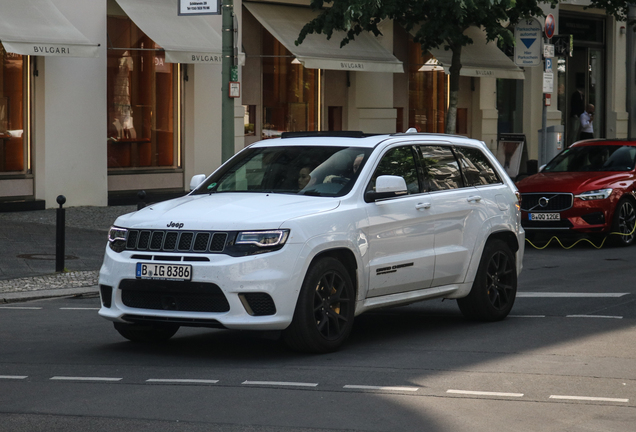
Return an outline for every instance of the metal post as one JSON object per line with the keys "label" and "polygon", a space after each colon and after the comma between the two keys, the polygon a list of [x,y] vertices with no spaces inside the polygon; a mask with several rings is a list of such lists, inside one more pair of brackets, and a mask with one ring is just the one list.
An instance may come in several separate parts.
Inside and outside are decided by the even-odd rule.
{"label": "metal post", "polygon": [[62,195],[59,195],[56,200],[59,205],[56,215],[56,272],[64,272],[65,245],[65,210],[62,205],[66,202],[66,198]]}
{"label": "metal post", "polygon": [[233,0],[223,0],[222,9],[222,112],[222,161],[225,162],[233,156],[235,145],[234,116],[234,99],[229,97],[229,84],[234,63],[234,34],[233,29],[234,23]]}
{"label": "metal post", "polygon": [[547,95],[543,94],[542,103],[543,103],[542,112],[542,129],[541,136],[542,134],[541,142],[539,147],[539,151],[538,158],[539,167],[548,162],[544,159],[546,158],[547,144],[547,115],[546,96]]}
{"label": "metal post", "polygon": [[139,210],[143,209],[146,205],[145,200],[146,196],[146,192],[142,190],[137,193],[138,202],[137,203],[137,210]]}

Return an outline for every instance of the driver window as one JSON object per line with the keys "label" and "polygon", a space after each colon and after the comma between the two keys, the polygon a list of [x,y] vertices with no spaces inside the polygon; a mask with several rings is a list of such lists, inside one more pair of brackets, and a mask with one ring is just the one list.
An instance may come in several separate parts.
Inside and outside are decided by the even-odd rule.
{"label": "driver window", "polygon": [[420,192],[419,184],[416,166],[412,148],[409,146],[393,148],[385,154],[378,165],[368,186],[367,190],[375,190],[375,183],[378,176],[385,175],[390,175],[403,177],[407,185],[408,194],[415,194]]}

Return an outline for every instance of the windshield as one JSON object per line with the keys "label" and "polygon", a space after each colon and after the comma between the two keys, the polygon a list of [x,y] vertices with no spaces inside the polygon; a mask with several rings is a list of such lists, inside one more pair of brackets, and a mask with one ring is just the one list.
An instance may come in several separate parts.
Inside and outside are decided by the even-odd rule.
{"label": "windshield", "polygon": [[599,145],[595,146],[587,146],[573,147],[566,149],[549,162],[541,172],[578,172],[601,171],[629,171],[634,169],[636,154],[636,147],[632,146],[604,145]]}
{"label": "windshield", "polygon": [[250,148],[243,151],[197,188],[194,194],[204,194],[228,192],[278,193],[287,194],[300,194],[316,196],[342,196],[349,192],[353,186],[372,149],[340,147],[314,146],[281,146],[279,147]]}

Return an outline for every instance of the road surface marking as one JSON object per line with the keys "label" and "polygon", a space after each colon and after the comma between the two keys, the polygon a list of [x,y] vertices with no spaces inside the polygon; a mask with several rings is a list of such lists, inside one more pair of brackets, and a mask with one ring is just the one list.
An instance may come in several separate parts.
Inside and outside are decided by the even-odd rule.
{"label": "road surface marking", "polygon": [[73,377],[59,376],[55,376],[49,379],[51,379],[51,380],[74,381],[106,381],[110,382],[115,381],[119,381],[123,379],[124,378],[119,378],[97,377]]}
{"label": "road surface marking", "polygon": [[615,319],[623,319],[623,317],[621,316],[611,316],[591,315],[568,315],[565,317],[570,318],[596,318]]}
{"label": "road surface marking", "polygon": [[11,309],[30,310],[40,310],[43,308],[41,307],[18,307],[4,306],[0,306],[0,309]]}
{"label": "road surface marking", "polygon": [[214,384],[219,382],[219,380],[194,379],[147,379],[146,382],[159,383],[195,383]]}
{"label": "road surface marking", "polygon": [[490,396],[513,397],[522,397],[525,395],[522,393],[515,393],[493,392],[477,391],[459,390],[455,390],[449,389],[451,390],[447,390],[447,393],[458,394],[471,395]]}
{"label": "road surface marking", "polygon": [[290,382],[268,381],[245,381],[241,384],[246,385],[260,385],[283,386],[289,386],[310,387],[314,387],[318,386],[318,383],[312,383]]}
{"label": "road surface marking", "polygon": [[14,379],[16,380],[25,379],[28,377],[26,376],[16,376],[4,375],[0,375],[0,379]]}
{"label": "road surface marking", "polygon": [[346,385],[342,388],[351,389],[374,390],[400,391],[409,391],[414,392],[419,390],[419,388],[413,387],[386,386],[377,386],[355,385]]}
{"label": "road surface marking", "polygon": [[588,397],[576,396],[556,395],[552,395],[548,398],[552,399],[567,400],[593,401],[617,402],[628,403],[629,399],[610,398],[600,397]]}
{"label": "road surface marking", "polygon": [[510,318],[544,318],[547,316],[543,315],[509,315]]}
{"label": "road surface marking", "polygon": [[73,307],[69,307],[63,308],[65,307],[59,309],[62,310],[100,310],[100,308],[87,308]]}
{"label": "road surface marking", "polygon": [[523,297],[528,298],[616,298],[625,296],[630,293],[584,293],[552,292],[517,292],[516,297],[519,298]]}

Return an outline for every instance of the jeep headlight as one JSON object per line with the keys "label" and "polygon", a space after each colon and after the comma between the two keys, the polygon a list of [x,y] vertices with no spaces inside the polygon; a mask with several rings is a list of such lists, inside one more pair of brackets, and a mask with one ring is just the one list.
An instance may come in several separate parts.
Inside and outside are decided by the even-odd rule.
{"label": "jeep headlight", "polygon": [[226,248],[225,252],[233,256],[243,256],[259,254],[279,250],[284,246],[289,236],[290,230],[284,230],[243,231],[236,233],[236,237],[229,244]]}
{"label": "jeep headlight", "polygon": [[608,198],[611,194],[613,189],[607,188],[608,189],[595,190],[591,191],[587,191],[577,195],[574,197],[584,200],[593,200],[604,199]]}
{"label": "jeep headlight", "polygon": [[123,228],[112,226],[109,231],[108,235],[109,247],[115,252],[119,253],[125,250],[128,230]]}

